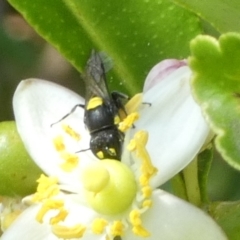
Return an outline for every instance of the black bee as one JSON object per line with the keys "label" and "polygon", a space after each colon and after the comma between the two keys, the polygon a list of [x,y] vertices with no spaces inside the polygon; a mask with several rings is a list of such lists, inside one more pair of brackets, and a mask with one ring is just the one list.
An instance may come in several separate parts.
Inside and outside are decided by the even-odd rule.
{"label": "black bee", "polygon": [[[79,104],[75,105],[70,112],[58,121],[59,122],[64,119],[76,110],[77,107],[81,107],[85,109],[84,118],[84,122],[91,136],[90,143],[90,149],[97,158],[102,159],[114,159],[119,160],[121,159],[122,147],[124,139],[124,133],[118,129],[118,124],[120,120],[119,112],[121,111],[124,115],[127,115],[122,102],[123,98],[127,98],[127,96],[118,92],[112,92],[110,95],[106,81],[103,63],[98,53],[93,50],[86,66],[85,74],[82,76],[86,86],[86,100],[85,105]],[[79,150],[78,152],[85,151],[89,149]]]}
{"label": "black bee", "polygon": [[112,159],[120,160],[121,158],[122,147],[124,139],[124,135],[118,128],[118,124],[120,121],[119,111],[120,109],[125,113],[124,108],[122,104],[121,98],[125,98],[126,96],[122,94],[117,92],[109,93],[108,87],[106,83],[105,72],[103,64],[101,59],[98,53],[93,50],[91,55],[87,63],[85,74],[83,77],[86,87],[86,96],[85,111],[84,122],[88,129],[90,133],[91,137],[90,144],[90,148],[94,155],[101,159],[109,158]]}

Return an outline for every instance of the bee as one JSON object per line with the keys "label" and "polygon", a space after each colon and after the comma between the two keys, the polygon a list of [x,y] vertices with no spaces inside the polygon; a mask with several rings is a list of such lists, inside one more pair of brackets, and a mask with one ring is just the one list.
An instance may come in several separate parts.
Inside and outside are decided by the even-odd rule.
{"label": "bee", "polygon": [[106,81],[104,65],[98,53],[93,50],[89,59],[87,63],[85,74],[83,77],[86,87],[86,100],[85,107],[84,122],[88,129],[91,136],[90,143],[90,148],[94,155],[100,159],[107,159],[105,158],[120,160],[121,158],[122,147],[124,139],[124,133],[118,129],[118,124],[120,121],[119,110],[122,110],[122,112],[126,113],[122,103],[122,98],[128,98],[123,93],[113,92],[110,94]]}
{"label": "bee", "polygon": [[127,115],[123,105],[123,99],[127,99],[127,95],[117,92],[110,93],[106,81],[105,71],[103,63],[99,55],[96,51],[93,50],[87,64],[85,72],[82,76],[86,87],[85,105],[81,104],[78,104],[73,107],[71,111],[58,121],[59,122],[67,117],[79,107],[84,108],[84,122],[90,134],[90,148],[78,151],[79,152],[85,151],[90,149],[95,156],[100,159],[112,159],[119,160],[121,159],[122,147],[124,139],[124,133],[117,128],[121,120],[119,113]]}

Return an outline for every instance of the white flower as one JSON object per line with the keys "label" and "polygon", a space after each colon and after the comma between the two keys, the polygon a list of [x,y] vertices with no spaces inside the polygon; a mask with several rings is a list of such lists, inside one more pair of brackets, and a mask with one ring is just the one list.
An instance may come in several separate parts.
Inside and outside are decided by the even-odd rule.
{"label": "white flower", "polygon": [[62,121],[52,126],[50,125],[60,119],[77,104],[84,104],[84,99],[71,91],[53,83],[41,80],[29,79],[21,82],[15,93],[13,103],[18,130],[27,149],[34,160],[49,177],[41,176],[37,193],[27,199],[32,205],[24,211],[2,236],[2,240],[21,239],[27,240],[48,239],[112,239],[119,234],[123,240],[145,239],[182,240],[192,239],[197,240],[226,239],[225,235],[212,219],[196,207],[165,192],[156,188],[172,177],[187,165],[197,154],[206,140],[209,129],[201,114],[201,110],[192,97],[189,83],[191,72],[184,62],[169,60],[155,66],[148,75],[145,85],[142,100],[143,104],[138,105],[139,120],[134,123],[135,127],[126,131],[124,146],[121,162],[113,160],[97,160],[90,151],[75,152],[89,148],[90,136],[83,123],[84,110],[79,108]]}

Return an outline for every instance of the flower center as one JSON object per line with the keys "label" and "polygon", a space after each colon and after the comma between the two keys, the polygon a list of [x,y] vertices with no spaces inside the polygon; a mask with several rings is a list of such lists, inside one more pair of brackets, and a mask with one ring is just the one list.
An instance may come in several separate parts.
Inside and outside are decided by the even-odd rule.
{"label": "flower center", "polygon": [[133,173],[126,165],[121,162],[115,160],[111,160],[105,159],[89,166],[83,170],[82,176],[82,180],[86,195],[87,201],[92,208],[96,211],[105,215],[112,215],[124,212],[124,211],[130,207],[132,202],[136,195],[137,191],[137,184]]}

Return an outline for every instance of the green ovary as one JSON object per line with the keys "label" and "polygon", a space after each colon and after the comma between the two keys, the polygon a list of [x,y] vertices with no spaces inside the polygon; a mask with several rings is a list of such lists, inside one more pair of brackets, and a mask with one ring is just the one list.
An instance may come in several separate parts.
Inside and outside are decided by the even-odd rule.
{"label": "green ovary", "polygon": [[96,211],[105,215],[111,215],[118,214],[123,212],[130,207],[132,202],[136,195],[137,191],[137,186],[134,174],[125,164],[116,160],[102,160],[88,167],[83,171],[82,178],[83,184],[85,188],[86,193],[87,201],[92,208]]}

